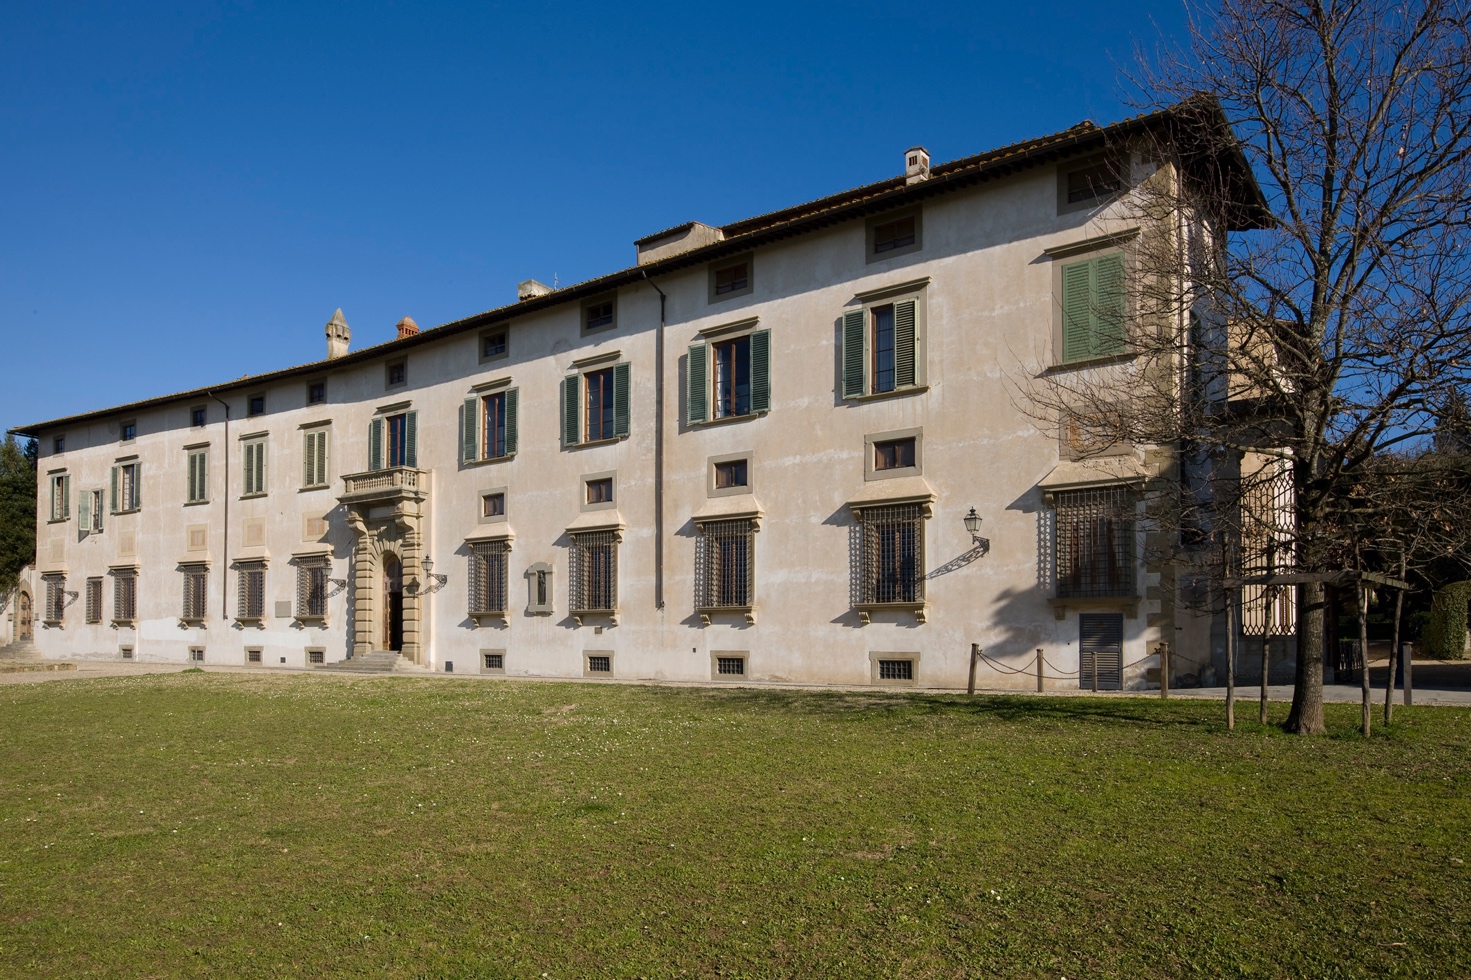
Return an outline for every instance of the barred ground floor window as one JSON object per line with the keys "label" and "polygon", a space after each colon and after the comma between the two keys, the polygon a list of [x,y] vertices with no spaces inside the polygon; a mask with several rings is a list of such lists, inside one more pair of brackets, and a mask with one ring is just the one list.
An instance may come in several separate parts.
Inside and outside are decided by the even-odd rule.
{"label": "barred ground floor window", "polygon": [[503,540],[472,543],[470,547],[468,612],[470,616],[483,615],[504,615],[507,609],[507,574],[509,543]]}
{"label": "barred ground floor window", "polygon": [[264,615],[265,576],[266,568],[265,563],[261,561],[241,562],[238,567],[238,575],[237,618],[244,620],[261,620]]}
{"label": "barred ground floor window", "polygon": [[614,613],[617,607],[618,532],[610,530],[573,533],[569,559],[571,612],[575,616],[585,613]]}
{"label": "barred ground floor window", "polygon": [[1114,486],[1057,492],[1055,496],[1055,571],[1056,593],[1059,598],[1077,598],[1131,596],[1135,594],[1135,566],[1134,495],[1128,487]]}
{"label": "barred ground floor window", "polygon": [[325,619],[327,612],[327,600],[330,566],[330,557],[323,555],[297,559],[296,619]]}
{"label": "barred ground floor window", "polygon": [[749,518],[701,522],[696,543],[695,589],[697,610],[703,613],[726,611],[750,611],[755,605],[755,545],[756,521]]}
{"label": "barred ground floor window", "polygon": [[90,624],[100,623],[102,618],[102,578],[88,578],[86,582],[86,622]]}
{"label": "barred ground floor window", "polygon": [[65,575],[49,575],[43,577],[45,588],[45,622],[52,624],[58,624],[62,622],[64,614],[66,596],[65,591]]}
{"label": "barred ground floor window", "polygon": [[924,534],[925,509],[920,503],[865,508],[858,515],[859,546],[856,597],[858,605],[917,604],[924,601],[924,577],[925,573]]}
{"label": "barred ground floor window", "polygon": [[113,569],[114,601],[113,622],[130,623],[136,619],[137,572],[132,569]]}
{"label": "barred ground floor window", "polygon": [[207,613],[208,589],[208,566],[200,564],[182,566],[183,586],[181,619],[195,621],[205,620]]}

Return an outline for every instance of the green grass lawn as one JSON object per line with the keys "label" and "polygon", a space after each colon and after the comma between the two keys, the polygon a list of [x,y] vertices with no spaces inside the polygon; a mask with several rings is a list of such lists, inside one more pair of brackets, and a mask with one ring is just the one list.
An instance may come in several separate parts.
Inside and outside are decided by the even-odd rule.
{"label": "green grass lawn", "polygon": [[1353,733],[1358,706],[1328,706],[1329,738],[1299,739],[1250,725],[1226,734],[1219,704],[1135,699],[932,696],[199,673],[0,687],[0,976],[352,975],[585,977],[712,976],[1358,977],[1471,975],[1471,795],[1468,784],[1471,712],[1440,708],[1399,709],[1396,725],[1367,742]]}

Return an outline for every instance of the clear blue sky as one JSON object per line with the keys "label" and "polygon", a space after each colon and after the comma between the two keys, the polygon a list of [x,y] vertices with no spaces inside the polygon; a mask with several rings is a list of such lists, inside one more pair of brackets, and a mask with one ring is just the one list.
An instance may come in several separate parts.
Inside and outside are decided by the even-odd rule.
{"label": "clear blue sky", "polygon": [[901,170],[903,149],[920,142],[940,162],[1092,119],[1101,123],[1132,114],[1118,68],[1133,65],[1135,41],[1151,45],[1183,28],[1180,0],[1142,0],[1131,5],[1084,3],[548,5],[538,10],[503,4],[5,4],[0,25],[0,429],[318,359],[324,354],[322,326],[339,305],[353,328],[354,348],[385,340],[406,313],[426,328],[512,301],[520,279],[572,283],[633,264],[633,239],[688,219],[724,223],[890,176]]}

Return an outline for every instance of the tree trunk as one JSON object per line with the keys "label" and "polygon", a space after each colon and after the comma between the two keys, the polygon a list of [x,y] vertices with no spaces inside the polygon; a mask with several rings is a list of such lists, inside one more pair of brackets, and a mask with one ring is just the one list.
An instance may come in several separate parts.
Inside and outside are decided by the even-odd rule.
{"label": "tree trunk", "polygon": [[[1387,727],[1392,722],[1392,701],[1395,678],[1395,671],[1400,655],[1401,622],[1404,599],[1404,589],[1397,589],[1392,631],[1392,642],[1390,652],[1384,711],[1384,722]],[[1402,581],[1405,577],[1404,566],[1402,561],[1400,576]]]}
{"label": "tree trunk", "polygon": [[1265,602],[1263,620],[1263,634],[1261,644],[1261,662],[1259,724],[1266,725],[1268,721],[1269,669],[1269,647],[1272,617],[1273,588],[1269,585],[1263,592]]}
{"label": "tree trunk", "polygon": [[1362,702],[1361,720],[1362,734],[1367,738],[1371,733],[1371,689],[1369,673],[1367,617],[1369,602],[1369,586],[1361,580],[1356,590],[1359,624],[1359,634],[1361,665],[1361,680]]}
{"label": "tree trunk", "polygon": [[1235,627],[1232,612],[1234,606],[1228,589],[1225,601],[1226,639],[1226,656],[1227,660],[1226,671],[1226,709],[1228,730],[1234,730],[1235,668]]}
{"label": "tree trunk", "polygon": [[1323,718],[1323,671],[1325,640],[1325,588],[1320,582],[1300,585],[1297,643],[1298,647],[1293,703],[1284,727],[1287,731],[1299,734],[1320,734],[1326,731]]}

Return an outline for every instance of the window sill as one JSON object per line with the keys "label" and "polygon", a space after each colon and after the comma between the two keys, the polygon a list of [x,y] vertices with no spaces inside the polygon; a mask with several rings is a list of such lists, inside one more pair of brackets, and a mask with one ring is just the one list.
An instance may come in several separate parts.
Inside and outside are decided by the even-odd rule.
{"label": "window sill", "polygon": [[1135,359],[1135,355],[1128,352],[1119,352],[1057,363],[1043,370],[1044,376],[1055,374],[1080,368],[1106,366],[1112,364],[1123,363]]}
{"label": "window sill", "polygon": [[134,626],[136,621],[133,617],[127,618],[116,618],[112,619],[110,625],[114,628],[119,628],[126,627],[130,628]]}
{"label": "window sill", "polygon": [[194,501],[186,501],[182,506],[189,507],[205,505],[210,504],[210,500],[196,500]]}
{"label": "window sill", "polygon": [[760,418],[769,414],[769,410],[761,412],[753,412],[737,415],[731,415],[694,422],[686,422],[689,428],[701,428],[717,426],[730,423],[736,423]]}
{"label": "window sill", "polygon": [[236,624],[242,627],[252,626],[258,629],[265,629],[264,615],[259,616],[237,616],[235,619]]}
{"label": "window sill", "polygon": [[301,493],[313,492],[330,489],[330,483],[323,483],[314,485],[300,487],[297,492]]}
{"label": "window sill", "polygon": [[593,617],[607,617],[610,626],[618,626],[618,609],[572,609],[569,613],[577,626],[583,626],[585,619]]}
{"label": "window sill", "polygon": [[574,450],[615,444],[628,438],[628,436],[616,436],[610,438],[579,442],[571,445],[564,445],[562,449],[569,450]]}
{"label": "window sill", "polygon": [[1054,597],[1047,600],[1053,609],[1055,620],[1065,620],[1068,608],[1081,609],[1106,609],[1121,610],[1127,619],[1137,619],[1140,597],[1133,594],[1114,596],[1072,597]]}
{"label": "window sill", "polygon": [[255,492],[257,493],[241,494],[238,499],[244,500],[261,498],[268,496],[268,492]]}
{"label": "window sill", "polygon": [[748,625],[756,625],[756,610],[754,605],[745,605],[743,606],[708,606],[696,607],[696,612],[700,617],[703,625],[707,626],[711,625],[713,615],[742,615]]}
{"label": "window sill", "polygon": [[205,625],[207,617],[179,617],[179,623],[181,628],[201,626]]}
{"label": "window sill", "polygon": [[884,392],[868,393],[861,395],[844,397],[844,401],[851,402],[865,402],[878,401],[924,393],[931,389],[926,384],[903,387]]}
{"label": "window sill", "polygon": [[44,627],[49,628],[61,628],[63,621],[59,619],[43,619],[41,622]]}
{"label": "window sill", "polygon": [[913,612],[916,622],[922,624],[927,622],[927,603],[923,601],[905,602],[863,603],[857,604],[853,607],[857,613],[861,624],[870,624],[873,612]]}
{"label": "window sill", "polygon": [[468,613],[468,617],[476,622],[477,627],[482,627],[486,625],[482,620],[499,620],[499,624],[503,626],[507,624],[509,616],[508,612],[504,610],[498,611],[480,611]]}
{"label": "window sill", "polygon": [[141,508],[132,508],[121,510],[116,510],[111,512],[111,516],[120,516],[139,513]]}
{"label": "window sill", "polygon": [[501,456],[477,458],[473,460],[463,461],[463,465],[467,467],[476,467],[508,462],[516,458],[517,453],[509,453]]}
{"label": "window sill", "polygon": [[305,625],[322,626],[326,624],[326,615],[313,615],[297,614],[292,617],[295,622]]}
{"label": "window sill", "polygon": [[47,521],[48,524],[62,524],[71,522],[69,517],[64,517],[62,518],[52,518]]}

